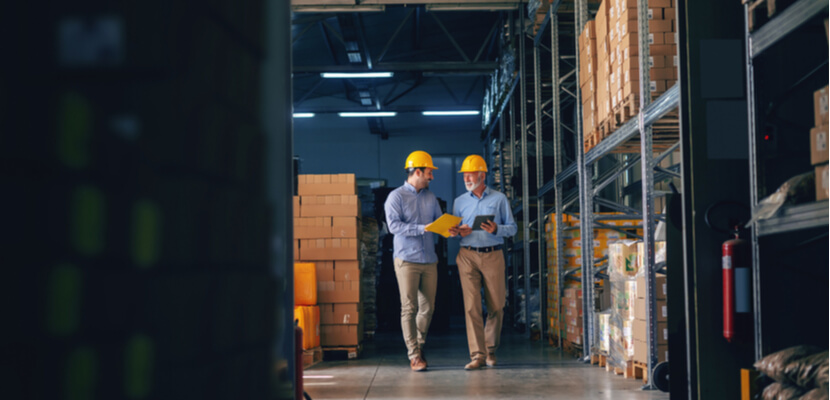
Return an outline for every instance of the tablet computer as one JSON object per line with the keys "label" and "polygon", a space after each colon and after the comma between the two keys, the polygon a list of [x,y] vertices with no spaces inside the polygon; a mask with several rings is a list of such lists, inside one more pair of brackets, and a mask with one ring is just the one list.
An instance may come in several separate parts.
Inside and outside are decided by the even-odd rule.
{"label": "tablet computer", "polygon": [[482,230],[481,225],[483,223],[486,221],[494,221],[495,217],[494,215],[478,215],[480,216],[476,216],[472,226],[473,231],[474,230]]}

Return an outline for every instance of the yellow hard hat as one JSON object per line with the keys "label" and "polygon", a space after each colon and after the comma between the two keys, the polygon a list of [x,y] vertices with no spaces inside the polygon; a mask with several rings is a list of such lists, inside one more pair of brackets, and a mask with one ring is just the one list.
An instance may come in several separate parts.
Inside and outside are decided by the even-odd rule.
{"label": "yellow hard hat", "polygon": [[481,156],[477,155],[471,155],[466,157],[462,164],[461,170],[459,171],[460,173],[469,172],[487,172],[487,166],[485,160]]}
{"label": "yellow hard hat", "polygon": [[422,168],[439,169],[433,165],[432,161],[432,157],[427,153],[423,151],[413,151],[407,158],[405,164],[405,169],[414,168]]}

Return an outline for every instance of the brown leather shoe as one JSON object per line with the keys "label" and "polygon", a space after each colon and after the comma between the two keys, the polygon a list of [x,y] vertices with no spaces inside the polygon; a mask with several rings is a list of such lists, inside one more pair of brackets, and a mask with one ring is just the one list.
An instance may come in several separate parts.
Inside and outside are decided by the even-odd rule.
{"label": "brown leather shoe", "polygon": [[480,369],[485,365],[485,361],[482,359],[474,359],[469,363],[464,366],[465,370],[476,370]]}
{"label": "brown leather shoe", "polygon": [[486,365],[489,367],[494,367],[497,363],[497,359],[494,353],[490,353],[486,358]]}
{"label": "brown leather shoe", "polygon": [[418,372],[425,371],[427,368],[427,363],[419,356],[415,356],[415,357],[411,359],[410,366],[413,372],[414,371]]}

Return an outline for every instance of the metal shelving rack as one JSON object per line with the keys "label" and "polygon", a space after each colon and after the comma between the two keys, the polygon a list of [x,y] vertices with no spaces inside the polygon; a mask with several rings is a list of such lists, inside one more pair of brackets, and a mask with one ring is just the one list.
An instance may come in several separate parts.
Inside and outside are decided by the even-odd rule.
{"label": "metal shelving rack", "polygon": [[[798,0],[751,34],[748,29],[748,21],[745,21],[746,33],[747,97],[748,111],[750,192],[751,208],[754,215],[759,206],[759,196],[760,186],[758,172],[758,146],[756,135],[757,131],[755,65],[756,58],[804,24],[822,13],[826,16],[828,8],[828,0]],[[828,225],[828,201],[821,201],[786,208],[773,218],[752,223],[751,244],[752,266],[752,294],[754,325],[754,351],[756,360],[764,357],[764,344],[762,332],[762,324],[763,318],[761,296],[761,253],[758,238],[769,235],[798,231]],[[744,5],[745,16],[749,13],[748,5]]]}
{"label": "metal shelving rack", "polygon": [[[647,0],[639,0],[638,5],[638,16],[641,82],[640,113],[586,153],[580,149],[583,142],[581,118],[577,118],[576,137],[580,148],[577,152],[577,161],[563,170],[559,164],[561,157],[561,146],[555,145],[556,174],[553,180],[540,186],[539,198],[552,190],[556,192],[555,214],[560,218],[567,204],[563,204],[565,196],[562,189],[565,182],[576,175],[579,183],[579,212],[581,244],[583,251],[582,263],[583,311],[583,346],[587,362],[596,337],[593,327],[594,313],[594,297],[593,290],[595,274],[593,251],[584,249],[593,249],[593,230],[595,226],[604,227],[594,222],[594,198],[602,188],[612,182],[625,171],[640,162],[642,173],[643,210],[640,215],[643,219],[644,241],[648,250],[646,258],[648,265],[647,283],[648,287],[649,344],[650,354],[648,365],[648,388],[654,389],[652,371],[657,359],[657,346],[653,345],[656,339],[654,273],[654,223],[655,215],[653,207],[654,170],[659,162],[678,147],[679,143],[657,157],[653,157],[651,125],[663,116],[677,107],[680,98],[679,87],[675,85],[651,104],[648,74],[648,33]],[[635,137],[639,132],[641,147],[640,155],[600,178],[597,188],[593,188],[593,164],[616,148]],[[587,1],[576,0],[576,37],[578,37],[587,21]],[[562,225],[560,219],[557,223],[557,242],[558,260],[562,260]],[[578,115],[582,115],[580,93],[576,90]],[[633,211],[622,206],[617,206],[619,210]],[[602,205],[615,206],[606,200]],[[579,65],[578,50],[576,64]],[[556,140],[561,139],[555,134]]]}
{"label": "metal shelving rack", "polygon": [[[517,162],[522,168],[522,197],[519,203],[513,196],[513,214],[522,213],[524,241],[512,243],[511,251],[522,250],[523,274],[522,283],[526,294],[530,294],[531,260],[529,237],[533,225],[538,234],[539,250],[536,255],[539,267],[539,289],[542,294],[545,290],[544,218],[546,212],[555,212],[557,236],[557,259],[560,263],[558,280],[561,294],[565,278],[571,271],[564,271],[563,214],[576,202],[579,206],[580,233],[582,249],[593,249],[593,227],[606,228],[610,227],[593,220],[594,199],[601,189],[613,182],[623,173],[640,163],[642,171],[643,211],[636,216],[643,218],[644,237],[649,253],[647,257],[649,268],[648,281],[650,328],[649,388],[654,388],[651,374],[657,359],[657,348],[652,344],[656,337],[656,324],[654,320],[654,220],[653,203],[654,171],[659,162],[678,148],[679,142],[655,158],[652,152],[651,125],[678,106],[680,91],[676,84],[653,102],[649,102],[650,96],[648,74],[648,33],[647,0],[639,0],[638,7],[641,77],[641,105],[639,114],[623,125],[587,153],[582,150],[583,137],[580,117],[575,117],[573,131],[576,138],[576,162],[564,167],[564,157],[560,90],[552,90],[551,99],[543,104],[541,97],[540,64],[540,39],[544,25],[535,39],[533,48],[534,54],[534,132],[528,132],[527,113],[526,73],[524,40],[519,40],[519,97],[518,116],[514,115],[514,106],[510,104],[508,130],[500,135],[506,143],[501,151],[508,149],[515,154],[516,145],[520,145],[518,158],[511,156],[511,167],[515,167]],[[558,11],[561,1],[553,1],[544,24],[550,24],[552,68],[552,76],[560,78],[553,86],[560,89],[563,83],[571,76],[577,84],[574,92],[564,91],[574,98],[577,116],[582,116],[578,70],[579,61],[578,38],[588,19],[588,0],[576,0],[574,6],[574,37],[575,43],[574,70],[562,75],[559,69],[559,34]],[[594,314],[594,257],[583,257],[581,270],[589,272],[582,274],[583,298],[583,345],[586,362],[595,339],[593,326]],[[640,135],[641,153],[599,177],[597,185],[593,185],[594,163],[637,136]],[[552,139],[554,178],[544,183],[543,165],[544,145],[541,119],[546,103],[551,105],[550,117],[553,123]],[[535,199],[529,196],[528,134],[535,138],[537,195]],[[598,199],[598,203],[630,214],[634,210],[607,200]],[[552,193],[555,197],[554,209],[544,211],[544,197]],[[564,186],[567,181],[574,178],[578,179],[578,188],[565,193]],[[531,200],[536,202],[535,220],[530,214]],[[520,282],[513,278],[513,292],[517,292]],[[545,302],[540,302],[541,314],[544,322]],[[529,302],[526,302],[525,315],[530,318]],[[509,179],[503,168],[503,180]],[[514,271],[512,276],[517,277],[520,271]],[[520,137],[515,137],[517,126]]]}

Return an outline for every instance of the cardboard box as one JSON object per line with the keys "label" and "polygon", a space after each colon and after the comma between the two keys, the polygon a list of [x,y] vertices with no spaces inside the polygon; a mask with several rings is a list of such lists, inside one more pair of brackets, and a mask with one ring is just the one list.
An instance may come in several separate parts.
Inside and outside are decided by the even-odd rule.
{"label": "cardboard box", "polygon": [[[646,309],[648,302],[643,298],[638,298],[634,303],[634,319],[647,320]],[[656,321],[661,322],[667,321],[667,300],[655,300]],[[318,299],[319,297],[319,286],[318,288]]]}
{"label": "cardboard box", "polygon": [[295,217],[293,222],[294,226],[294,239],[307,239],[328,238],[332,238],[332,217]]}
{"label": "cardboard box", "polygon": [[360,281],[360,276],[359,262],[355,260],[351,261],[336,261],[334,264],[334,281]]}
{"label": "cardboard box", "polygon": [[363,328],[362,324],[355,324],[351,325],[321,325],[321,345],[329,347],[340,346],[354,346],[359,345],[363,335]]}
{"label": "cardboard box", "polygon": [[[647,342],[648,328],[647,320],[634,319],[632,327],[632,335],[635,341],[636,340]],[[657,322],[657,344],[668,344],[668,335],[667,322]]]}
{"label": "cardboard box", "polygon": [[829,162],[828,161],[828,128],[827,124],[822,126],[817,126],[811,129],[810,136],[811,164],[815,165]]}
{"label": "cardboard box", "polygon": [[582,291],[581,289],[571,288],[566,288],[564,291],[564,297],[568,299],[579,299],[581,302],[582,296]]}
{"label": "cardboard box", "polygon": [[357,188],[354,174],[339,174],[335,175],[298,175],[298,193],[300,196],[311,195],[332,195],[336,194],[347,195],[353,195],[357,194]]}
{"label": "cardboard box", "polygon": [[828,86],[821,89],[814,92],[814,106],[815,126],[829,125],[828,124],[830,121],[828,121]]}
{"label": "cardboard box", "polygon": [[[633,344],[634,346],[634,351],[633,360],[642,363],[647,364],[648,360],[648,347],[646,342],[635,340]],[[658,345],[657,349],[658,357],[658,362],[663,362],[668,361],[669,357],[667,343],[662,345]]]}
{"label": "cardboard box", "polygon": [[358,240],[354,238],[340,239],[333,239],[300,239],[300,246],[302,253],[302,259],[310,261],[323,260],[358,260],[359,251]]}
{"label": "cardboard box", "polygon": [[318,282],[329,281],[334,281],[334,261],[315,261],[316,274]]}
{"label": "cardboard box", "polygon": [[828,181],[828,163],[823,165],[817,166],[815,168],[815,174],[816,180],[815,184],[816,188],[816,200],[824,200],[828,199],[830,193],[828,191],[830,188],[830,184]]}
{"label": "cardboard box", "polygon": [[360,217],[360,203],[357,195],[313,195],[311,196],[300,196],[300,211],[302,217],[316,217],[320,216],[341,217]]}
{"label": "cardboard box", "polygon": [[299,240],[293,240],[294,244],[294,252],[293,250],[294,256],[294,260],[296,261],[301,260],[301,257],[299,244]]}
{"label": "cardboard box", "polygon": [[362,308],[360,303],[343,303],[339,304],[320,304],[320,324],[333,325],[340,324],[344,325],[351,324],[358,324],[360,320]]}
{"label": "cardboard box", "polygon": [[608,271],[610,275],[627,276],[635,276],[637,271],[636,260],[636,242],[629,240],[622,240],[614,243],[610,243],[608,248],[609,266]]}
{"label": "cardboard box", "polygon": [[317,290],[318,303],[360,303],[360,281],[318,281]]}
{"label": "cardboard box", "polygon": [[296,219],[296,217],[300,217],[300,200],[299,196],[293,196],[293,215]]}
{"label": "cardboard box", "polygon": [[360,219],[356,217],[332,217],[331,236],[333,238],[359,238],[362,230],[361,227]]}
{"label": "cardboard box", "polygon": [[650,55],[658,56],[662,55],[663,56],[673,56],[677,54],[676,44],[665,44],[661,45],[656,45],[650,46]]}
{"label": "cardboard box", "polygon": [[[663,300],[667,299],[667,294],[666,275],[662,274],[656,274],[655,277],[654,288],[655,286],[655,299],[659,300]],[[646,298],[647,288],[644,274],[637,277],[637,289],[636,298]]]}

